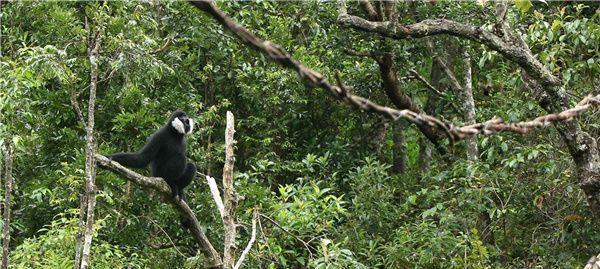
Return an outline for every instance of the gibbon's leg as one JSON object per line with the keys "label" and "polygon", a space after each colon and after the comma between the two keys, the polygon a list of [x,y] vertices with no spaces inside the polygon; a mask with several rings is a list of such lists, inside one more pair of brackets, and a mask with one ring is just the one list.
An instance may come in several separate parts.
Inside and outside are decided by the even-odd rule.
{"label": "gibbon's leg", "polygon": [[178,195],[179,195],[181,199],[187,201],[184,193],[183,190],[186,187],[191,183],[195,175],[197,170],[195,165],[193,163],[189,162],[187,165],[185,170],[183,174],[179,179],[177,182],[178,188],[179,186],[179,191]]}
{"label": "gibbon's leg", "polygon": [[146,154],[136,153],[118,153],[114,154],[108,155],[106,157],[119,163],[125,166],[133,168],[143,168],[147,166],[150,161],[145,155]]}
{"label": "gibbon's leg", "polygon": [[[172,198],[175,199],[179,195],[180,191],[180,190],[178,186],[175,182],[172,182],[166,181],[170,188],[171,188],[172,192]],[[179,196],[179,199],[181,199],[181,196]]]}

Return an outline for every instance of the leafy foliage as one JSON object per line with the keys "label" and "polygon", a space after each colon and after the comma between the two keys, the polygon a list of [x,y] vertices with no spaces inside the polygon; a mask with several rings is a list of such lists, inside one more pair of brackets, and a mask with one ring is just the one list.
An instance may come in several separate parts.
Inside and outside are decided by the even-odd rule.
{"label": "leafy foliage", "polygon": [[[238,204],[239,233],[238,246],[244,246],[249,237],[253,206],[258,205],[261,213],[257,242],[244,265],[248,268],[577,268],[597,250],[600,234],[574,177],[571,159],[552,128],[525,135],[505,134],[478,138],[479,162],[466,161],[462,142],[449,148],[451,157],[434,154],[430,168],[422,172],[420,154],[426,150],[418,129],[400,121],[404,130],[408,169],[401,174],[392,171],[398,144],[391,127],[377,117],[339,105],[323,91],[306,87],[293,72],[284,70],[229,36],[222,28],[184,2],[123,1],[87,2],[13,2],[3,5],[2,40],[0,63],[0,137],[13,137],[16,147],[11,266],[17,268],[72,268],[80,193],[83,189],[85,133],[71,101],[73,97],[85,115],[90,66],[86,54],[86,39],[90,30],[103,25],[96,120],[98,152],[136,151],[153,131],[163,125],[171,110],[182,109],[197,121],[196,131],[188,139],[188,157],[195,162],[200,172],[219,177],[224,159],[224,112],[231,109],[236,117],[236,189],[243,198]],[[413,69],[429,78],[434,60],[426,39],[391,41],[337,26],[337,6],[334,2],[235,1],[218,3],[222,9],[258,35],[282,45],[304,64],[330,77],[338,70],[356,93],[392,107],[382,88],[378,64],[373,59],[348,56],[343,50],[393,52],[402,90],[424,108],[433,94],[418,81],[406,78]],[[96,235],[93,242],[92,259],[93,268],[191,268],[203,265],[194,241],[179,225],[179,215],[156,196],[99,169]],[[523,36],[536,55],[555,74],[559,75],[569,96],[581,97],[599,84],[600,15],[597,2],[515,1],[507,19]],[[496,52],[472,42],[441,35],[432,39],[437,53],[448,58],[459,78],[463,71],[458,50],[467,46],[473,54],[473,81],[478,123],[496,116],[515,122],[545,113],[525,91],[515,65]],[[443,17],[492,29],[493,2],[432,1],[397,3],[402,23]],[[199,178],[187,189],[191,206],[217,249],[222,249],[222,224],[205,183]],[[445,77],[438,83],[445,96],[438,96],[433,113],[456,123],[463,122],[459,96]],[[597,110],[579,121],[596,138],[600,133]],[[357,3],[348,3],[350,11],[360,14]]]}

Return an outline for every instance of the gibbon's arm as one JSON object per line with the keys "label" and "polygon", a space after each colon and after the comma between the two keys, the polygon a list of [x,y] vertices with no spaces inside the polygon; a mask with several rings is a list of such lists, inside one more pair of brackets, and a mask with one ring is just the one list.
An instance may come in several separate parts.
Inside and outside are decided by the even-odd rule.
{"label": "gibbon's arm", "polygon": [[135,168],[143,168],[147,166],[150,162],[157,154],[160,148],[160,140],[159,136],[152,136],[146,144],[140,151],[132,153],[120,153],[112,154],[107,156],[108,158],[117,162],[125,166]]}

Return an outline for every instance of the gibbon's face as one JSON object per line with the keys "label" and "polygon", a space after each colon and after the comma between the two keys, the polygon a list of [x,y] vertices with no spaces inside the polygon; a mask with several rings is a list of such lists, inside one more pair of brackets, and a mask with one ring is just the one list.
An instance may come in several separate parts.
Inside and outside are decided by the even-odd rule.
{"label": "gibbon's face", "polygon": [[186,134],[190,134],[193,130],[193,120],[187,117],[187,116],[184,112],[180,111],[175,111],[172,116],[173,120],[171,122],[171,126],[178,132],[185,135]]}

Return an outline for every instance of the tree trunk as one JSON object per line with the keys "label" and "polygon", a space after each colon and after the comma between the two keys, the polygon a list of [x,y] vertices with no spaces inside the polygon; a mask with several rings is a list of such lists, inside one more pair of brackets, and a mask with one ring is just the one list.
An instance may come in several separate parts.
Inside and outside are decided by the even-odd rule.
{"label": "tree trunk", "polygon": [[374,144],[375,150],[379,159],[381,160],[384,158],[383,149],[385,144],[387,132],[388,130],[388,124],[386,120],[382,118],[376,125],[375,127],[373,140],[370,144]]}
{"label": "tree trunk", "polygon": [[97,84],[98,74],[98,68],[97,57],[101,39],[98,32],[98,36],[93,41],[94,44],[89,46],[88,50],[90,65],[90,89],[88,105],[88,117],[86,129],[86,166],[85,170],[86,182],[87,208],[87,215],[85,231],[84,235],[83,248],[81,256],[81,267],[79,268],[85,269],[89,268],[90,252],[93,235],[94,217],[94,213],[96,201],[95,170],[95,152],[94,129],[95,118],[94,114]]}
{"label": "tree trunk", "polygon": [[[407,95],[401,91],[394,64],[393,57],[390,53],[386,53],[378,59],[378,61],[380,72],[383,82],[383,87],[386,94],[395,106],[400,109],[408,109],[417,113],[422,113],[423,111],[416,102],[415,102]],[[434,144],[436,148],[442,155],[446,153],[446,150],[441,146],[440,141],[446,138],[444,133],[437,128],[427,125],[418,125],[419,130]]]}
{"label": "tree trunk", "polygon": [[[466,113],[466,124],[472,124],[476,123],[476,116],[474,100],[473,95],[472,84],[472,80],[471,59],[467,48],[463,53],[463,74],[464,78],[463,95],[463,108]],[[466,140],[467,146],[467,158],[471,161],[475,161],[478,159],[478,155],[477,140],[475,136]]]}
{"label": "tree trunk", "polygon": [[3,55],[2,48],[2,19],[3,15],[2,10],[2,0],[0,0],[0,57],[4,56]]}
{"label": "tree trunk", "polygon": [[394,173],[399,174],[406,172],[406,165],[407,155],[404,135],[403,130],[402,122],[397,122],[394,124],[393,137],[394,146],[393,151],[393,165],[392,169]]}
{"label": "tree trunk", "polygon": [[[586,196],[591,212],[597,220],[600,219],[600,154],[597,143],[597,140],[581,129],[576,121],[568,121],[555,124],[555,128],[557,129],[568,149],[575,163],[575,174],[582,190]],[[525,85],[537,100],[542,108],[551,113],[557,112],[567,107],[568,102],[565,97],[557,98],[547,92],[558,92],[558,89],[547,89],[523,71],[522,75]]]}
{"label": "tree trunk", "polygon": [[[426,140],[421,137],[419,139],[419,156],[418,160],[419,164],[419,170],[422,172],[428,171],[430,167],[430,161],[432,156],[432,152],[430,143]],[[442,70],[440,66],[438,61],[434,60],[432,62],[430,74],[430,84],[436,89],[440,89],[440,81],[442,77]],[[438,104],[438,96],[432,93],[429,97],[425,105],[425,113],[434,116],[435,114],[435,109]]]}
{"label": "tree trunk", "polygon": [[84,191],[80,197],[79,217],[78,226],[78,231],[76,237],[76,251],[75,258],[74,269],[79,269],[81,266],[81,255],[84,236],[85,226],[86,215],[87,203],[87,196]]}
{"label": "tree trunk", "polygon": [[3,234],[2,236],[3,248],[1,269],[7,269],[8,267],[10,250],[9,246],[10,240],[10,217],[11,209],[10,205],[11,201],[11,196],[13,180],[12,175],[12,160],[13,162],[11,142],[7,139],[4,143],[5,151],[5,194],[3,223]]}
{"label": "tree trunk", "polygon": [[223,222],[225,227],[223,265],[224,268],[233,268],[235,261],[235,252],[236,248],[235,243],[236,233],[235,214],[235,210],[237,203],[236,195],[234,191],[233,184],[234,154],[234,116],[229,110],[226,115],[227,121],[226,120],[225,147],[225,164],[223,170],[223,183],[224,191],[223,195],[224,201],[224,207]]}

